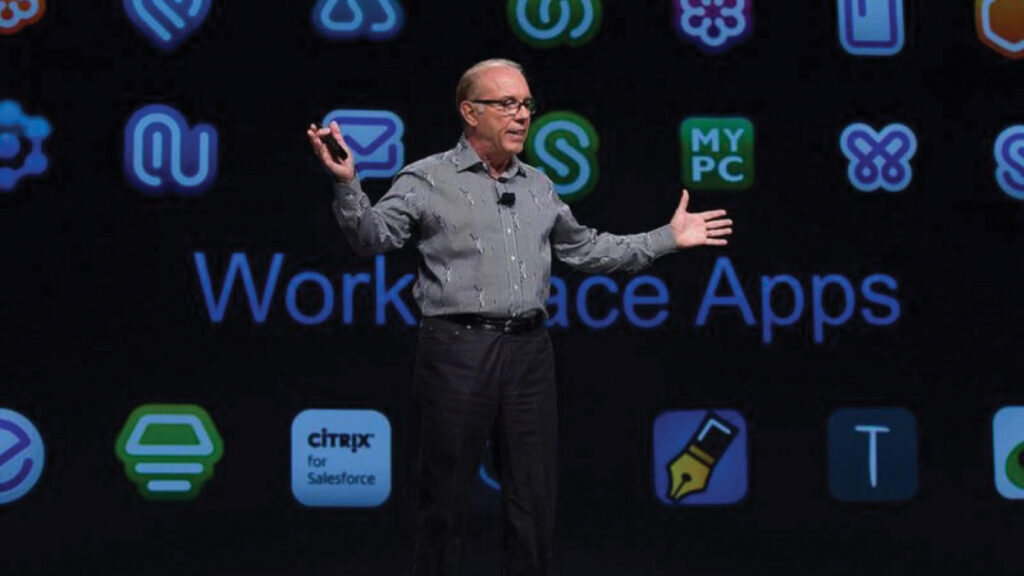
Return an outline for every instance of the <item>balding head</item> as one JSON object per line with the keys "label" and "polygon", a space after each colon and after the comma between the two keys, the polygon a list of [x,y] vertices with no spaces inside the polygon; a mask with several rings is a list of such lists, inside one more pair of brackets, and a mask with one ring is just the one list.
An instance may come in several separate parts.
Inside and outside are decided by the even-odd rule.
{"label": "balding head", "polygon": [[521,65],[513,61],[505,59],[489,59],[477,63],[463,73],[457,86],[456,93],[456,102],[457,108],[464,101],[478,97],[479,93],[478,82],[482,73],[489,69],[496,68],[510,68],[522,74],[523,70]]}

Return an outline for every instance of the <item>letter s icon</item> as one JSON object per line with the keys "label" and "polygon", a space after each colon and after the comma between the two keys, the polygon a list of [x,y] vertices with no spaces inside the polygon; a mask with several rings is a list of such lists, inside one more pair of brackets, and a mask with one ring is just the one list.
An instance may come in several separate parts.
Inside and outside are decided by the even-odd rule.
{"label": "letter s icon", "polygon": [[596,186],[599,175],[597,156],[599,138],[596,130],[586,118],[570,111],[556,111],[544,115],[535,120],[525,146],[527,161],[549,176],[554,184],[554,188],[564,202],[576,201],[588,195]]}

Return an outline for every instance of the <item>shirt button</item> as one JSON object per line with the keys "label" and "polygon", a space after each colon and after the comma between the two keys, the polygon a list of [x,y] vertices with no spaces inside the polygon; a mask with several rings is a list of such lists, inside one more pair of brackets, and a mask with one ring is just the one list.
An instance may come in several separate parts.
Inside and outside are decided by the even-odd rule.
{"label": "shirt button", "polygon": [[512,261],[515,261],[516,259],[515,255],[512,255],[511,258]]}
{"label": "shirt button", "polygon": [[519,289],[518,285],[514,285],[514,289],[518,290]]}
{"label": "shirt button", "polygon": [[511,234],[513,229],[509,228],[507,229],[507,233]]}

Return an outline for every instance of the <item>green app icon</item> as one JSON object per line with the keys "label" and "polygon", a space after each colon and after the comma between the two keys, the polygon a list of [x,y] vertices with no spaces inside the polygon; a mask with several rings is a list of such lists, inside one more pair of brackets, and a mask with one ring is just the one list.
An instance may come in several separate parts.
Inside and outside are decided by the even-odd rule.
{"label": "green app icon", "polygon": [[116,454],[123,464],[128,478],[137,485],[140,493],[144,498],[154,500],[193,500],[199,493],[204,483],[213,475],[214,466],[223,455],[223,442],[209,414],[201,407],[194,405],[148,404],[136,408],[130,415],[115,444]]}
{"label": "green app icon", "polygon": [[552,180],[555,190],[563,201],[572,202],[583,198],[595,188],[599,175],[597,155],[599,144],[598,132],[587,119],[575,113],[566,111],[556,111],[541,116],[534,121],[525,145],[527,162],[542,171]]}
{"label": "green app icon", "polygon": [[596,35],[600,28],[603,11],[602,0],[509,0],[507,4],[507,16],[514,33],[525,43],[536,48],[549,48],[562,45],[579,46],[588,42]]}
{"label": "green app icon", "polygon": [[754,179],[754,126],[748,119],[740,117],[696,117],[687,119],[681,124],[680,135],[682,158],[682,177],[685,187],[692,190],[746,190],[752,186]]}

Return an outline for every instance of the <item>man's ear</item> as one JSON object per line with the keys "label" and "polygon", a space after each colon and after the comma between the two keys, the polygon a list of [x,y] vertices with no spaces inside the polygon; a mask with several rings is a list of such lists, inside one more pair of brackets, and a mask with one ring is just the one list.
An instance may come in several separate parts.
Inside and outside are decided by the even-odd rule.
{"label": "man's ear", "polygon": [[477,111],[476,107],[470,102],[464,101],[460,103],[459,111],[465,124],[474,127],[478,124]]}

